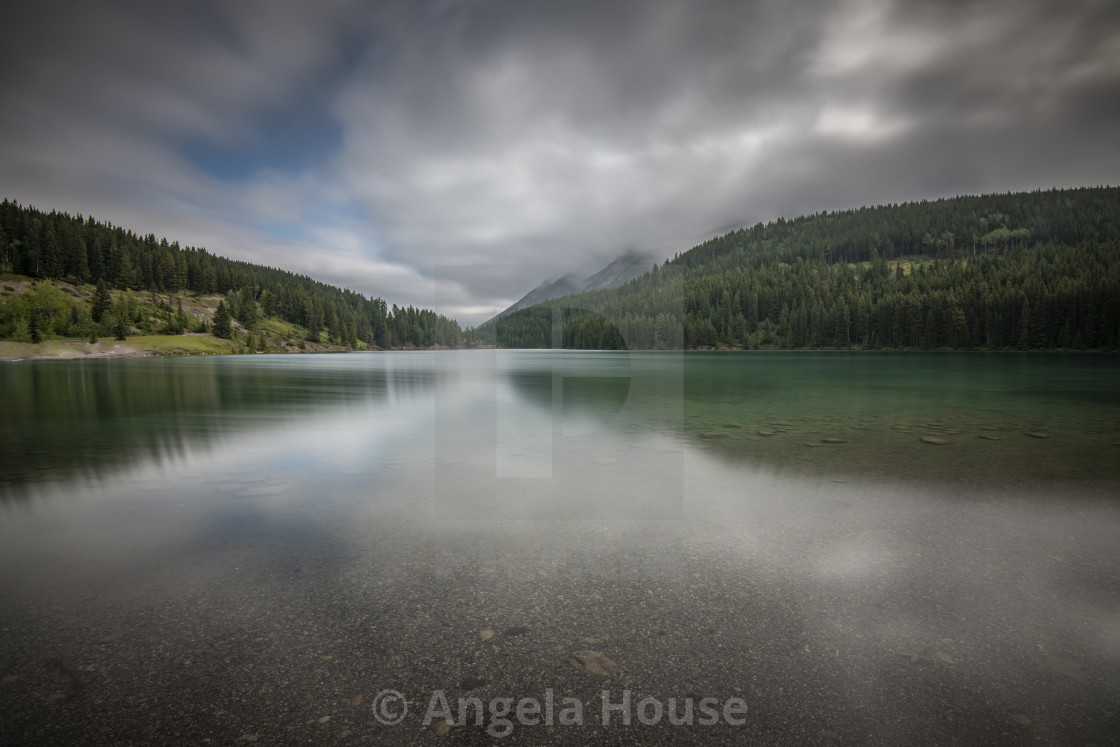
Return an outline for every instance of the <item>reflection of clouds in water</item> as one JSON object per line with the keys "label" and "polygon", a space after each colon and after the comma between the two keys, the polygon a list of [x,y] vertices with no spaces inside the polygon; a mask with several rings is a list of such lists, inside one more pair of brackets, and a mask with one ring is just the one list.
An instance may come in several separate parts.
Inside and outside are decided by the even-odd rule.
{"label": "reflection of clouds in water", "polygon": [[834,646],[932,656],[941,650],[959,666],[980,667],[1000,656],[1029,659],[1040,646],[1064,646],[1098,655],[1117,651],[1120,610],[1115,581],[1120,575],[1120,508],[1085,491],[1070,492],[1059,502],[1053,494],[993,495],[966,489],[897,490],[889,486],[845,485],[777,478],[760,471],[752,473],[700,455],[691,456],[688,489],[700,523],[689,527],[694,536],[707,537],[706,550],[713,563],[733,557],[744,573],[767,580],[798,601],[806,626]]}
{"label": "reflection of clouds in water", "polygon": [[[712,445],[731,439],[692,441],[632,395],[607,424],[552,444],[550,479],[501,479],[494,459],[499,408],[508,405],[510,418],[552,424],[551,382],[532,403],[483,353],[447,375],[431,373],[434,357],[346,357],[341,371],[385,365],[385,389],[365,387],[347,374],[324,379],[342,391],[292,415],[222,434],[221,449],[194,446],[173,463],[146,465],[68,496],[57,485],[1,526],[0,555],[26,569],[26,585],[131,599],[123,606],[134,621],[189,592],[221,605],[162,620],[161,642],[185,631],[189,650],[198,624],[223,631],[223,641],[246,635],[228,622],[286,642],[259,654],[263,670],[306,685],[290,667],[290,652],[313,641],[315,659],[345,643],[362,664],[353,693],[370,684],[370,650],[395,659],[376,672],[432,688],[463,662],[487,662],[510,680],[509,693],[533,692],[525,672],[564,677],[541,661],[565,661],[567,646],[593,635],[643,688],[746,688],[752,700],[783,714],[796,703],[818,718],[849,718],[849,732],[888,742],[918,741],[949,707],[980,709],[974,723],[1003,723],[1007,714],[1046,708],[1057,724],[1071,721],[1064,709],[1102,721],[1080,692],[1045,691],[1069,681],[1098,699],[1117,695],[1108,678],[1116,672],[1120,507],[1085,490],[998,492],[851,476],[844,482],[724,458]],[[525,626],[531,631],[497,651],[477,646],[479,629]],[[82,624],[105,611],[71,601]],[[909,725],[898,733],[880,725],[900,719]],[[528,355],[531,373],[550,359]],[[723,411],[719,423],[739,425]]]}
{"label": "reflection of clouds in water", "polygon": [[829,579],[842,583],[865,583],[874,578],[888,574],[897,569],[897,563],[883,549],[866,540],[856,540],[841,543],[834,551],[822,553],[817,560],[816,574],[823,579]]}

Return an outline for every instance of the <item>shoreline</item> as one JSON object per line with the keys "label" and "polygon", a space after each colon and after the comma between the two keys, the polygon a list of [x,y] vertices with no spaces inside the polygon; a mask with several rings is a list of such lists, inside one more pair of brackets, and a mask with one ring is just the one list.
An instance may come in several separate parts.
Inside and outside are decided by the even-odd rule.
{"label": "shoreline", "polygon": [[[35,344],[0,340],[0,362],[137,358],[155,357],[159,358],[225,355],[256,355],[260,354],[285,355],[361,352],[387,352],[382,348],[354,349],[336,346],[308,343],[306,349],[287,347],[276,350],[253,352],[235,352],[232,341],[201,335],[181,335],[177,336],[154,336],[132,337],[123,341],[116,340],[93,343],[75,340],[49,340]],[[453,349],[437,345],[427,348],[409,346],[388,348],[388,351],[428,350]]]}
{"label": "shoreline", "polygon": [[[309,343],[307,350],[286,346],[282,349],[256,352],[235,352],[232,341],[201,334],[135,336],[122,341],[116,340],[93,343],[77,340],[46,340],[38,344],[0,340],[0,362],[161,357],[185,357],[219,355],[302,354],[417,351],[422,350],[555,350],[547,348],[504,348],[487,345],[452,347],[437,345],[422,347],[413,345],[385,348],[378,347],[354,349],[337,346]],[[870,350],[865,349],[805,348],[787,349],[781,348],[750,350],[726,348],[685,348],[666,352],[720,353],[824,352],[829,353],[905,353],[1072,354],[1116,355],[1116,351],[1104,350],[1059,349],[1026,351],[1007,349],[903,349],[885,348]],[[623,352],[609,350],[565,348],[574,352]],[[624,352],[660,352],[652,349],[635,349]],[[185,345],[181,344],[187,340],[193,341]]]}

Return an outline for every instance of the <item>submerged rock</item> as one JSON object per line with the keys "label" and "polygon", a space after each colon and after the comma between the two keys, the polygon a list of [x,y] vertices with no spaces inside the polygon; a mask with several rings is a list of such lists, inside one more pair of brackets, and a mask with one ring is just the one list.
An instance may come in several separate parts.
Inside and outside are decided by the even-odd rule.
{"label": "submerged rock", "polygon": [[1050,669],[1075,681],[1083,684],[1088,681],[1087,677],[1078,665],[1071,661],[1051,655],[1047,655],[1046,662]]}
{"label": "submerged rock", "polygon": [[583,671],[588,673],[607,676],[616,675],[621,671],[618,665],[608,657],[600,652],[586,650],[574,652],[570,658],[571,663]]}
{"label": "submerged rock", "polygon": [[463,690],[473,690],[484,686],[488,684],[488,680],[478,677],[472,677],[474,676],[463,679],[459,684],[459,688]]}

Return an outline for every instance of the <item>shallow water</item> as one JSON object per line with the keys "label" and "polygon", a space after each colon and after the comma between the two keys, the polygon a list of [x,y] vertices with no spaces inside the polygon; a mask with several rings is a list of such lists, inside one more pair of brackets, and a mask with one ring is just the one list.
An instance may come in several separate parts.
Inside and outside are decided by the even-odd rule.
{"label": "shallow water", "polygon": [[[772,741],[1105,741],[1120,725],[1120,361],[1113,357],[944,354],[450,352],[20,363],[0,366],[0,738],[22,741],[370,740],[398,744],[437,738],[422,722],[434,692],[481,698],[574,698],[584,704],[584,726],[513,724],[509,743]],[[602,691],[614,700],[742,698],[748,711],[743,725],[600,724]],[[370,703],[391,688],[413,701],[403,724],[382,725]],[[622,670],[610,676],[582,672],[570,659],[582,649],[603,652]],[[455,726],[450,738],[491,743],[495,718],[480,726]]]}

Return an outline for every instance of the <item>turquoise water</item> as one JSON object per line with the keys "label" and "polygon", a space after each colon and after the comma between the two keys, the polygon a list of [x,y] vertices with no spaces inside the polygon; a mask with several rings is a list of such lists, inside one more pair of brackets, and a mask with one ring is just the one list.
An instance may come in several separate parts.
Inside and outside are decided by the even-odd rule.
{"label": "turquoise water", "polygon": [[[596,702],[603,686],[666,697],[742,697],[752,709],[747,725],[705,739],[900,741],[1096,740],[1117,730],[1120,663],[1120,360],[1111,356],[828,353],[641,353],[447,351],[379,354],[23,362],[0,365],[0,724],[5,741],[120,740],[232,742],[243,737],[325,740],[376,736],[379,742],[412,743],[424,709],[396,730],[371,722],[370,699],[387,687],[420,697],[475,676],[485,697],[533,695],[553,687]],[[569,655],[585,648],[615,659],[623,673],[603,681],[572,666]],[[511,743],[584,742],[587,732],[537,732],[524,726]],[[605,731],[607,741],[648,740],[650,731]],[[672,741],[705,741],[682,726]]]}

